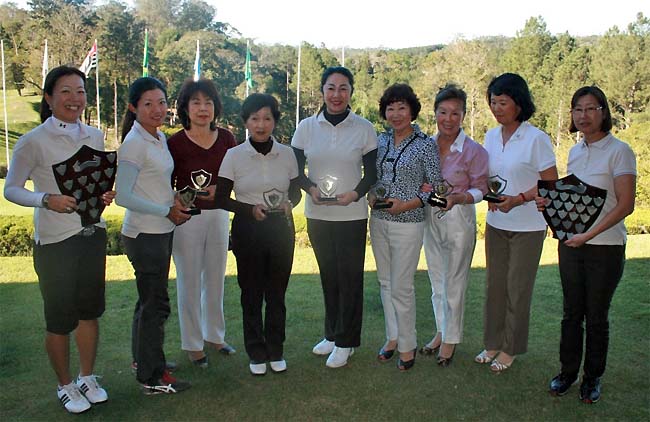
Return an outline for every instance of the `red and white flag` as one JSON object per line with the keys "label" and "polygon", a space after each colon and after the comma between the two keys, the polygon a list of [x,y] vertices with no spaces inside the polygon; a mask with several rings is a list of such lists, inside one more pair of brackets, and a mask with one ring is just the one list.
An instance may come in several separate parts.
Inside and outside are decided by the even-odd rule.
{"label": "red and white flag", "polygon": [[96,40],[92,47],[89,51],[83,62],[79,68],[87,76],[92,69],[97,66],[97,45]]}

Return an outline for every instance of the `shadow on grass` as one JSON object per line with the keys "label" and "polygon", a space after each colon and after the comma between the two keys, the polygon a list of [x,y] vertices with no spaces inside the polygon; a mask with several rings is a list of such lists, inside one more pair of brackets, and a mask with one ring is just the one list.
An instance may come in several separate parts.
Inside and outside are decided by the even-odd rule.
{"label": "shadow on grass", "polygon": [[[546,392],[548,380],[559,370],[558,349],[562,301],[557,265],[540,266],[533,300],[528,354],[519,357],[511,369],[502,375],[493,375],[486,366],[475,364],[472,357],[482,349],[482,320],[485,272],[483,268],[472,268],[466,300],[465,337],[450,368],[438,368],[433,358],[418,357],[414,369],[405,373],[397,371],[395,360],[382,364],[374,357],[384,341],[383,313],[374,272],[366,272],[362,342],[347,368],[332,370],[325,368],[324,359],[311,354],[311,348],[322,336],[323,308],[319,276],[312,274],[293,274],[287,293],[287,336],[285,352],[289,370],[284,374],[253,377],[249,375],[243,346],[238,286],[234,277],[227,277],[225,307],[228,330],[226,340],[238,349],[237,355],[228,357],[209,351],[210,367],[205,370],[192,367],[180,348],[174,279],[169,283],[173,314],[166,325],[168,359],[178,361],[181,367],[175,375],[193,381],[193,389],[179,395],[146,397],[141,394],[130,370],[130,323],[136,292],[133,280],[114,281],[107,284],[107,310],[101,321],[100,351],[96,368],[110,396],[109,404],[94,407],[83,418],[117,420],[204,420],[216,418],[230,420],[386,420],[390,419],[495,420],[647,420],[649,415],[650,367],[648,326],[650,322],[650,288],[647,277],[650,259],[630,259],[612,304],[610,353],[601,402],[593,406],[582,405],[577,399],[577,386],[564,398],[552,398]],[[0,330],[2,337],[0,359],[2,414],[5,420],[62,419],[67,416],[55,398],[55,380],[43,350],[42,305],[37,283],[0,283]],[[422,344],[430,339],[433,327],[429,282],[426,272],[418,271],[416,279],[418,341]],[[72,358],[73,373],[77,370],[76,357]]]}

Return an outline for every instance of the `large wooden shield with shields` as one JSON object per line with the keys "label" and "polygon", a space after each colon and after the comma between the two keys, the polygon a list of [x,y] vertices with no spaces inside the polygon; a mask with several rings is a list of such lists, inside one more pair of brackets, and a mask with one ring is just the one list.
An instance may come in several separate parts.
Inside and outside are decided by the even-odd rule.
{"label": "large wooden shield with shields", "polygon": [[78,203],[76,212],[80,215],[82,226],[86,226],[98,223],[105,206],[101,196],[112,189],[115,180],[117,165],[117,153],[113,151],[102,151],[96,150],[84,144],[75,154],[68,159],[52,166],[57,184],[62,194],[74,197]]}
{"label": "large wooden shield with shields", "polygon": [[575,175],[571,174],[559,180],[538,180],[538,194],[548,201],[542,214],[552,231],[554,237],[562,241],[570,239],[576,234],[584,233],[592,226],[603,209],[607,194],[606,190],[586,184]]}

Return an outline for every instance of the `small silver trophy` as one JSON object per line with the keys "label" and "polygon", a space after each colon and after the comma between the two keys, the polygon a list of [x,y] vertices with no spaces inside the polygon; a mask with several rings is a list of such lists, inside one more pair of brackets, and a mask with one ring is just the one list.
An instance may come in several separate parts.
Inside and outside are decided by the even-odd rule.
{"label": "small silver trophy", "polygon": [[319,201],[324,202],[329,202],[338,201],[335,193],[338,186],[338,180],[335,176],[327,175],[320,179],[317,185],[320,192]]}
{"label": "small silver trophy", "polygon": [[505,190],[507,185],[507,181],[498,175],[490,176],[487,181],[488,193],[485,194],[483,199],[489,202],[496,203],[504,202],[502,201],[504,200],[499,198]]}
{"label": "small silver trophy", "polygon": [[184,187],[184,188],[177,192],[179,196],[179,200],[184,207],[189,208],[189,210],[183,212],[190,215],[196,215],[201,214],[201,209],[195,207],[194,204],[197,194],[197,190],[189,186]]}
{"label": "small silver trophy", "polygon": [[209,194],[206,189],[209,185],[212,178],[212,174],[202,169],[191,172],[190,178],[198,196],[208,196]]}
{"label": "small silver trophy", "polygon": [[388,202],[387,200],[390,196],[390,184],[383,181],[379,181],[374,185],[372,189],[372,193],[375,197],[375,201],[372,208],[377,210],[384,209],[392,207],[392,202]]}
{"label": "small silver trophy", "polygon": [[285,202],[285,196],[283,192],[275,188],[270,190],[263,193],[263,198],[267,207],[267,209],[263,212],[266,214],[277,214],[284,213],[283,203]]}

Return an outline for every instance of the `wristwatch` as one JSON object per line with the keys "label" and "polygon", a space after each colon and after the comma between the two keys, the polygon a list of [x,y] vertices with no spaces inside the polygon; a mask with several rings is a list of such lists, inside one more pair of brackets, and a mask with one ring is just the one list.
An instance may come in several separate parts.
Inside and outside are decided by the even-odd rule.
{"label": "wristwatch", "polygon": [[48,209],[49,209],[49,200],[50,194],[48,193],[46,193],[42,198],[41,204],[43,208]]}

